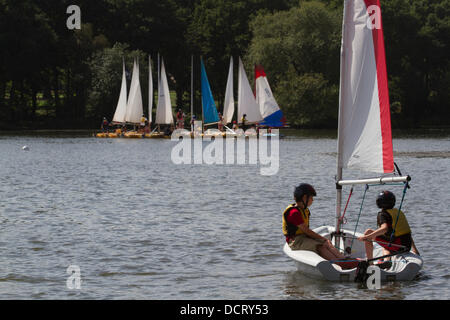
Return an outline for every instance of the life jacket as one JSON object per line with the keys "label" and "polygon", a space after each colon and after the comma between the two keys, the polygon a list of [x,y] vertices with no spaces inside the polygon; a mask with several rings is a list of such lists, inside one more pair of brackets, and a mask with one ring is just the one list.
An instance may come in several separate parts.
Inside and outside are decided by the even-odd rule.
{"label": "life jacket", "polygon": [[303,234],[303,232],[298,226],[291,223],[287,221],[287,215],[292,208],[296,208],[299,210],[306,225],[309,229],[309,222],[310,212],[308,208],[304,209],[302,209],[298,208],[296,204],[290,204],[284,211],[282,217],[282,230],[284,235],[287,236],[294,236],[298,235]]}
{"label": "life jacket", "polygon": [[398,210],[399,209],[393,208],[395,209],[387,209],[386,212],[388,212],[392,219],[392,227],[394,231],[394,236],[397,237],[407,234],[411,233],[411,230],[405,215],[403,212]]}

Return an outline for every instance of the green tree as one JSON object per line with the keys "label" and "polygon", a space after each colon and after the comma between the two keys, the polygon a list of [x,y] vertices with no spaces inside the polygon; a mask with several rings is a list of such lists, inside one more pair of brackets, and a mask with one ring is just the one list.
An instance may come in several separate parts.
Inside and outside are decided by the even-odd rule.
{"label": "green tree", "polygon": [[287,1],[251,0],[200,0],[195,2],[195,6],[192,14],[192,18],[187,30],[186,40],[192,53],[197,57],[202,55],[206,66],[213,93],[220,105],[224,98],[225,88],[230,56],[238,57],[239,56],[243,57],[248,49],[249,44],[251,40],[251,33],[249,27],[249,22],[259,11],[272,12],[288,8],[291,4]]}
{"label": "green tree", "polygon": [[[415,0],[391,0],[382,2],[383,25],[385,37],[391,104],[397,107],[398,112],[393,118],[397,126],[418,126],[422,124],[448,124],[447,120],[450,114],[449,84],[449,71],[450,63],[449,58],[450,20],[450,0],[437,1]],[[423,117],[425,112],[428,117]]]}
{"label": "green tree", "polygon": [[317,1],[302,2],[300,7],[293,8],[288,11],[283,11],[270,14],[262,13],[256,16],[251,22],[251,28],[253,35],[247,59],[263,65],[270,80],[273,90],[281,109],[285,112],[288,122],[294,125],[330,125],[336,122],[338,99],[339,67],[339,57],[341,21],[340,12],[328,8],[323,4]]}

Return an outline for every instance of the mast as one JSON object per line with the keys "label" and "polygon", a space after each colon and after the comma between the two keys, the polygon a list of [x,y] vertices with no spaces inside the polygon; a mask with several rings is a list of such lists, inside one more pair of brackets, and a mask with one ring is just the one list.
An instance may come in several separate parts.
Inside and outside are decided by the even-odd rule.
{"label": "mast", "polygon": [[152,76],[151,61],[151,57],[149,54],[149,108],[149,117],[148,115],[149,128],[151,127],[152,117],[152,113],[153,95],[153,83]]}
{"label": "mast", "polygon": [[[342,30],[341,43],[340,70],[340,79],[339,102],[338,127],[337,148],[337,162],[336,185],[336,204],[335,219],[336,233],[340,233],[340,226],[339,221],[341,213],[342,199],[342,186],[338,184],[338,181],[342,180],[343,171],[342,154],[342,134],[341,129],[343,125],[343,118],[342,111],[344,99],[343,94],[345,92],[344,87],[346,83],[345,78],[345,50],[345,36],[346,32],[347,10],[347,1],[348,0],[344,1]],[[335,237],[335,246],[339,248],[339,237]]]}
{"label": "mast", "polygon": [[191,118],[192,120],[193,112],[193,55],[191,55]]}
{"label": "mast", "polygon": [[[158,90],[158,102],[156,111],[158,110],[158,106],[160,102],[160,94],[161,86],[160,80],[161,82],[160,75],[160,56],[158,51],[157,58],[157,64],[158,62],[157,69],[157,76],[158,86],[157,84]],[[160,126],[161,125],[157,124],[158,132],[160,132]],[[156,118],[155,121],[156,123]]]}
{"label": "mast", "polygon": [[[202,132],[204,132],[204,115],[203,100],[202,103]],[[200,61],[202,61],[202,56],[200,56]]]}

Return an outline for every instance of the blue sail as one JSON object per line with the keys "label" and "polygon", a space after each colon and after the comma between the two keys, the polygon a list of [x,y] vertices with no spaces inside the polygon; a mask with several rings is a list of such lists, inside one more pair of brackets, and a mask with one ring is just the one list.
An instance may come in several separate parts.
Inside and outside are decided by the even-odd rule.
{"label": "blue sail", "polygon": [[201,59],[201,82],[202,100],[203,116],[204,124],[215,123],[219,121],[218,113],[213,96],[211,90],[204,65]]}

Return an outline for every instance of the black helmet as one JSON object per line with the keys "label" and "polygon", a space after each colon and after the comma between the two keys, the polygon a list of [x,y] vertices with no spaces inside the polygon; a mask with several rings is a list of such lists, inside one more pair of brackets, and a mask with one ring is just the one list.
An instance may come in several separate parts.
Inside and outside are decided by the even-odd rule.
{"label": "black helmet", "polygon": [[316,192],[314,188],[309,184],[305,183],[303,183],[301,184],[295,188],[294,193],[294,197],[296,201],[301,201],[304,194],[305,195],[312,196],[316,196]]}
{"label": "black helmet", "polygon": [[376,202],[377,206],[381,209],[391,209],[394,207],[396,200],[395,196],[392,192],[388,191],[384,190],[386,191],[381,191],[377,197]]}

